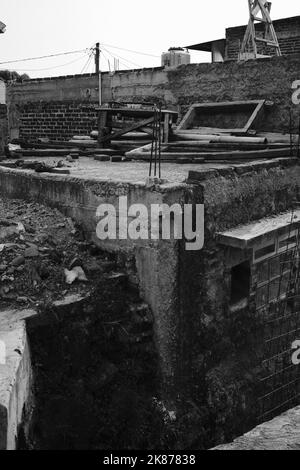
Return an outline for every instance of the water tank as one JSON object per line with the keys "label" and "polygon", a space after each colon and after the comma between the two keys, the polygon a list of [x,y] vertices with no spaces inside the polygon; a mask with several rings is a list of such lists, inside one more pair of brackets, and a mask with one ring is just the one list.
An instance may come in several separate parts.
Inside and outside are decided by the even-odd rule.
{"label": "water tank", "polygon": [[177,67],[177,66],[190,64],[190,53],[182,48],[177,48],[173,47],[175,48],[171,48],[166,52],[162,53],[161,62],[162,66],[167,67]]}

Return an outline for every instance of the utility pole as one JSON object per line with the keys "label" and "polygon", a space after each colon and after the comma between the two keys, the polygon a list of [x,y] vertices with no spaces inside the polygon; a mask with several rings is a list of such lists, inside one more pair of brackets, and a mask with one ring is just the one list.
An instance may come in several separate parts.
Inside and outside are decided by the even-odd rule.
{"label": "utility pole", "polygon": [[99,74],[100,70],[100,43],[96,43],[95,54],[95,70],[96,74]]}
{"label": "utility pole", "polygon": [[99,97],[99,106],[103,105],[102,104],[102,80],[100,68],[100,51],[101,53],[100,46],[100,42],[96,43],[95,54],[95,69],[97,76],[98,74],[98,79]]}

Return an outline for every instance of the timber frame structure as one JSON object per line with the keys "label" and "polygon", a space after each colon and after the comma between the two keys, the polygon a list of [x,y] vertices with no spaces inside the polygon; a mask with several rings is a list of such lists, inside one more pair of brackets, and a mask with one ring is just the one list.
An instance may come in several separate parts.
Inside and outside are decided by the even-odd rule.
{"label": "timber frame structure", "polygon": [[[239,56],[239,60],[243,60],[254,59],[263,57],[267,57],[271,54],[263,54],[259,53],[259,44],[266,48],[274,51],[274,55],[281,56],[281,52],[280,47],[270,14],[272,3],[264,0],[248,0],[250,18],[242,44]],[[262,35],[258,35],[255,26],[255,22],[259,22],[264,24],[264,30]]]}

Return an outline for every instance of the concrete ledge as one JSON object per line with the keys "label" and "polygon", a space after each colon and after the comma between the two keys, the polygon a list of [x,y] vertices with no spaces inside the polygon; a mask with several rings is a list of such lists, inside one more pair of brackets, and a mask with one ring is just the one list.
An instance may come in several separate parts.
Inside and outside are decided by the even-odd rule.
{"label": "concrete ledge", "polygon": [[25,319],[35,316],[36,312],[32,310],[24,310],[20,311],[12,310],[8,310],[0,313],[0,340],[2,347],[2,352],[0,360],[0,450],[15,450],[17,446],[17,441],[18,431],[22,423],[24,413],[29,405],[31,400],[32,382],[32,374],[30,352],[26,330]]}
{"label": "concrete ledge", "polygon": [[253,430],[243,436],[236,439],[233,443],[219,446],[211,450],[300,450],[300,406],[298,406],[277,417],[272,420],[257,427]]}

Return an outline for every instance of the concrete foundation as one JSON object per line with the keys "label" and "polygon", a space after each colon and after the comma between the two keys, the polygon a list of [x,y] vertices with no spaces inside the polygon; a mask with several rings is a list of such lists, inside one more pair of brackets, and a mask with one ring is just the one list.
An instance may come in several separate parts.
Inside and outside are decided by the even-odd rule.
{"label": "concrete foundation", "polygon": [[[86,236],[105,251],[118,254],[126,260],[130,281],[138,284],[141,297],[147,302],[153,312],[155,340],[159,361],[161,395],[169,410],[174,411],[177,417],[175,425],[179,436],[176,446],[186,448],[197,442],[199,446],[207,447],[227,441],[256,426],[259,414],[257,407],[258,386],[263,356],[261,335],[263,318],[253,314],[253,305],[240,305],[232,310],[230,292],[232,267],[247,259],[247,253],[231,253],[218,244],[217,234],[243,224],[291,210],[300,195],[300,170],[297,159],[284,159],[236,165],[165,165],[162,175],[173,182],[149,187],[143,181],[147,173],[148,164],[110,164],[97,161],[98,169],[82,164],[74,168],[68,176],[37,174],[29,170],[0,169],[0,192],[7,197],[35,200],[59,209],[72,218],[84,229]],[[196,203],[205,205],[205,241],[203,250],[190,252],[185,250],[185,241],[118,240],[100,241],[96,235],[96,209],[103,202],[118,207],[119,196],[128,196],[128,204],[143,203],[148,209],[152,203]],[[114,178],[112,174],[120,174],[119,179]]]}
{"label": "concrete foundation", "polygon": [[30,350],[26,328],[26,319],[33,317],[37,313],[31,310],[17,311],[0,311],[0,341],[3,346],[3,351],[2,362],[0,365],[0,450],[15,450],[17,446],[18,433],[21,427],[24,423],[24,418],[29,411],[32,404],[32,398],[33,380]]}

